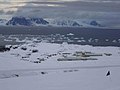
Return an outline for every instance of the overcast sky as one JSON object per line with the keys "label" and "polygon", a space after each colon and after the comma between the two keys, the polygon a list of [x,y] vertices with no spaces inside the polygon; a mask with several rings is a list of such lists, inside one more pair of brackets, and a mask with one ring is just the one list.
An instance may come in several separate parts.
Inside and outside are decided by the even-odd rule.
{"label": "overcast sky", "polygon": [[[119,23],[120,21],[120,0],[0,0],[0,15],[1,19],[3,17],[20,16],[38,17],[49,18],[64,18],[81,19],[89,19],[106,20],[113,21],[113,23]],[[114,22],[115,21],[117,22]]]}

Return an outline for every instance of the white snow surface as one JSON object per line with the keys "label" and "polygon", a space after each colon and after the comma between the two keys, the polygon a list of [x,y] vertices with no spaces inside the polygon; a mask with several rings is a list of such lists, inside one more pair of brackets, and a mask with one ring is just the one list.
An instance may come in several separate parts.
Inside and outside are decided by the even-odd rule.
{"label": "white snow surface", "polygon": [[[29,42],[29,43],[18,45],[12,46],[15,47],[19,47],[15,49],[12,48],[9,52],[0,53],[0,90],[120,90],[120,47],[95,47],[87,45],[77,45],[64,43],[62,44],[58,44],[46,43],[40,42],[42,43],[37,43]],[[77,51],[88,52],[99,53],[97,54],[101,54],[104,56],[96,56],[95,58],[99,59],[97,60],[91,60],[81,61],[83,60],[77,61],[57,61],[57,59],[62,57],[60,53],[65,53],[69,52],[73,54]],[[46,61],[41,61],[41,63],[33,63],[34,61],[38,61],[38,58],[44,58],[45,60]],[[111,56],[107,56],[103,53],[111,53],[112,55]],[[32,53],[32,50],[38,50],[38,52]],[[57,55],[51,57],[47,57],[47,56],[55,54]],[[107,76],[106,75],[109,70],[111,75]],[[26,50],[22,50],[23,47],[28,49]]]}

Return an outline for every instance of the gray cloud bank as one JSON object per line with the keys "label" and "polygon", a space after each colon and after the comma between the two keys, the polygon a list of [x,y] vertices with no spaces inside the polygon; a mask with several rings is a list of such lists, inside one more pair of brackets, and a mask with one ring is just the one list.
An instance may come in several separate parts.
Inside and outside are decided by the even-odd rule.
{"label": "gray cloud bank", "polygon": [[[63,18],[78,19],[93,19],[101,21],[110,25],[114,25],[115,24],[120,25],[120,0],[30,0],[32,1],[28,0],[25,2],[26,1],[22,2],[19,3],[24,3],[27,5],[21,6],[23,7],[16,5],[7,8],[15,8],[19,9],[15,12],[11,11],[5,13],[8,14],[14,14],[16,16],[35,17],[52,18],[52,19],[56,18],[60,18],[65,19]],[[5,10],[1,10],[0,13],[3,13],[4,11]]]}
{"label": "gray cloud bank", "polygon": [[[119,1],[118,0],[114,0],[114,1],[111,0],[106,0],[107,1],[106,3],[105,0],[102,0],[103,1],[96,0],[97,1],[99,2],[92,2],[95,1],[95,0],[89,0],[86,1],[73,1],[69,2],[65,1],[57,2],[49,2],[51,1],[43,2],[45,1],[37,2],[34,1],[30,2],[26,2],[26,5],[22,7],[19,7],[18,12],[17,10],[16,15],[20,15],[33,16],[38,16],[50,18],[66,17],[73,18],[97,18],[97,17],[102,19],[107,18],[109,17],[114,19],[116,18],[120,18],[120,3],[115,3]],[[15,8],[15,7],[16,6],[12,7]],[[16,7],[18,8],[17,5]],[[109,1],[111,2],[107,2]]]}

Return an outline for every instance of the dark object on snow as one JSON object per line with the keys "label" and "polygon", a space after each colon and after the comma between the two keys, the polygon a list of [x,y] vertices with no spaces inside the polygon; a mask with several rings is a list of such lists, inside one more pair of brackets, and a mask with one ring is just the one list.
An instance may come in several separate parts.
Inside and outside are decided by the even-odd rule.
{"label": "dark object on snow", "polygon": [[13,49],[16,49],[20,46],[14,46]]}
{"label": "dark object on snow", "polygon": [[17,74],[14,75],[17,77],[19,77],[19,75]]}
{"label": "dark object on snow", "polygon": [[19,75],[17,74],[13,74],[12,77],[19,77]]}
{"label": "dark object on snow", "polygon": [[47,74],[47,72],[41,72],[41,74]]}
{"label": "dark object on snow", "polygon": [[38,50],[32,50],[32,53],[34,53],[38,52]]}
{"label": "dark object on snow", "polygon": [[22,50],[27,50],[27,48],[25,47],[21,47]]}
{"label": "dark object on snow", "polygon": [[111,75],[110,74],[110,71],[108,71],[106,75],[107,76]]}
{"label": "dark object on snow", "polygon": [[41,63],[41,61],[34,61],[34,63]]}
{"label": "dark object on snow", "polygon": [[113,54],[107,53],[103,53],[107,56],[111,56]]}
{"label": "dark object on snow", "polygon": [[11,49],[4,46],[0,46],[0,52],[9,51]]}

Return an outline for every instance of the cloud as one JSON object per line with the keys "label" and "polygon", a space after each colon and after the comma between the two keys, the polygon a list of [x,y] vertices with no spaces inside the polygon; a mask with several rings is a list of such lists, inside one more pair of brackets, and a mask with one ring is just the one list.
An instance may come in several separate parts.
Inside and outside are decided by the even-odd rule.
{"label": "cloud", "polygon": [[4,10],[0,10],[0,14],[4,14]]}
{"label": "cloud", "polygon": [[64,18],[81,19],[95,19],[103,21],[109,21],[109,19],[111,24],[113,20],[114,22],[119,22],[120,20],[120,0],[16,0],[0,0],[0,13],[2,13],[6,15],[11,15],[18,16],[35,17],[52,18]]}
{"label": "cloud", "polygon": [[26,16],[35,17],[33,16],[48,18],[79,18],[86,19],[84,18],[91,19],[105,19],[112,18],[110,19],[120,18],[120,3],[115,3],[120,1],[118,0],[113,0],[115,1],[111,0],[45,0],[47,1],[42,0],[36,1],[38,0],[34,1],[36,0],[30,2],[28,1],[25,2],[25,6],[15,6],[12,8],[18,8],[18,9],[15,14],[15,15],[19,15],[23,16],[22,15]]}

